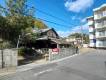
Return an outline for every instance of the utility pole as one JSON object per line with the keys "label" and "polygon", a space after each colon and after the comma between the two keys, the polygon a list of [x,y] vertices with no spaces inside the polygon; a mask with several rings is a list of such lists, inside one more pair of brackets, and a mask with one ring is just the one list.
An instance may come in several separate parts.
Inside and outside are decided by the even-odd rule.
{"label": "utility pole", "polygon": [[81,24],[81,47],[83,47],[83,26]]}
{"label": "utility pole", "polygon": [[18,40],[17,45],[17,49],[18,49],[20,41],[20,34]]}

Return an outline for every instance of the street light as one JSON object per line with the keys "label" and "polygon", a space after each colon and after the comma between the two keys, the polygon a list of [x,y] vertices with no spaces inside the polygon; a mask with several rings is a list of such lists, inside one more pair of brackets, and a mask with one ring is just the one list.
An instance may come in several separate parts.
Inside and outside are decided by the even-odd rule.
{"label": "street light", "polygon": [[3,53],[3,40],[1,38],[0,41],[1,47],[0,45],[1,49],[1,54],[2,56],[1,55],[2,61],[2,68],[4,68],[4,64]]}

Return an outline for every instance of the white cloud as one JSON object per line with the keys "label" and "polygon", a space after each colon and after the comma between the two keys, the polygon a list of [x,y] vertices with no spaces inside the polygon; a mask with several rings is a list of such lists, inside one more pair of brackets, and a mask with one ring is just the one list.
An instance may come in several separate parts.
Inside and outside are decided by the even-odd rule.
{"label": "white cloud", "polygon": [[[64,31],[58,31],[56,32],[60,35],[58,36],[65,37],[66,37],[73,33],[80,33],[81,31],[81,26],[76,26],[70,30]],[[88,31],[88,27],[87,23],[83,25],[82,26],[82,30],[84,31]]]}
{"label": "white cloud", "polygon": [[87,22],[86,21],[86,18],[84,18],[80,21],[83,23]]}
{"label": "white cloud", "polygon": [[88,23],[87,23],[82,26],[83,30],[88,30],[89,28]]}
{"label": "white cloud", "polygon": [[80,33],[82,29],[84,32],[86,30],[87,32],[89,28],[87,23],[81,26],[76,26],[72,28],[70,33],[72,34],[73,33]]}
{"label": "white cloud", "polygon": [[81,17],[76,16],[72,16],[72,18],[70,19],[75,20],[81,20]]}
{"label": "white cloud", "polygon": [[92,6],[94,2],[94,0],[77,0],[75,1],[67,0],[64,5],[65,5],[66,8],[70,11],[74,12],[78,12],[83,11]]}

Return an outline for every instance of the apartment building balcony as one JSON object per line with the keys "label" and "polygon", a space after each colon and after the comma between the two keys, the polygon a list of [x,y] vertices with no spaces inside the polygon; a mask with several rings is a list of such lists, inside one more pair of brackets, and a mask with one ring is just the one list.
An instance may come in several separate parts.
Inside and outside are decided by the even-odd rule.
{"label": "apartment building balcony", "polygon": [[106,34],[104,34],[100,35],[96,34],[96,38],[99,39],[106,39]]}
{"label": "apartment building balcony", "polygon": [[96,47],[99,48],[106,48],[106,41],[97,41],[96,43]]}
{"label": "apartment building balcony", "polygon": [[95,31],[96,30],[92,27],[88,29],[90,30],[89,31],[90,33]]}
{"label": "apartment building balcony", "polygon": [[106,44],[104,45],[100,44],[96,44],[96,47],[99,48],[106,48]]}
{"label": "apartment building balcony", "polygon": [[103,16],[102,14],[101,19],[106,19],[106,14],[104,15]]}
{"label": "apartment building balcony", "polygon": [[100,24],[96,23],[95,24],[95,29],[106,29],[106,22],[105,24],[103,23],[98,23]]}
{"label": "apartment building balcony", "polygon": [[89,35],[89,39],[95,39],[95,35],[91,34]]}
{"label": "apartment building balcony", "polygon": [[94,20],[102,19],[100,18],[103,16],[99,15],[94,15]]}
{"label": "apartment building balcony", "polygon": [[97,39],[106,39],[106,35],[104,36],[96,36]]}
{"label": "apartment building balcony", "polygon": [[102,14],[98,15],[94,15],[94,20],[105,19],[106,19],[106,14]]}
{"label": "apartment building balcony", "polygon": [[89,21],[88,24],[88,26],[94,25],[94,21]]}

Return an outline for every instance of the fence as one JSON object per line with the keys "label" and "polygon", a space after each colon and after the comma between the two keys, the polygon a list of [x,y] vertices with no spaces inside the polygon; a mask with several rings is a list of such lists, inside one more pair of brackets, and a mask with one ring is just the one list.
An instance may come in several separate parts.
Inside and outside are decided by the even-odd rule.
{"label": "fence", "polygon": [[76,54],[76,49],[74,48],[60,48],[59,51],[54,51],[51,49],[49,49],[49,60],[51,61],[59,59],[70,56]]}
{"label": "fence", "polygon": [[0,68],[5,68],[12,67],[16,67],[17,65],[17,54],[18,52],[17,51],[19,50],[15,49],[3,49],[5,50],[0,50]]}

